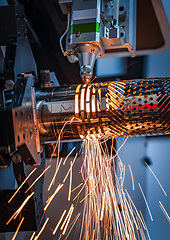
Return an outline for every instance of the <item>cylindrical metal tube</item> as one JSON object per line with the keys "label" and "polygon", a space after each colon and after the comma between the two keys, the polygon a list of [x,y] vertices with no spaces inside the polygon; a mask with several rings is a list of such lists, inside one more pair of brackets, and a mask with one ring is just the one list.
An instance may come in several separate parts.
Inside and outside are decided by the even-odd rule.
{"label": "cylindrical metal tube", "polygon": [[61,132],[61,139],[65,140],[89,138],[97,138],[99,139],[111,137],[121,137],[130,136],[168,134],[170,133],[170,78],[157,78],[155,79],[140,79],[120,81],[116,81],[105,83],[99,83],[66,87],[61,87],[36,90],[37,108],[38,122],[41,141],[56,140]]}
{"label": "cylindrical metal tube", "polygon": [[[37,89],[36,91],[37,113],[39,129],[40,136],[41,142],[48,141],[54,141],[58,139],[60,132],[61,134],[61,139],[64,140],[80,139],[79,132],[78,134],[77,124],[75,120],[75,98],[76,86],[71,86],[69,87],[59,87],[51,88]],[[61,133],[62,127],[63,131]]]}

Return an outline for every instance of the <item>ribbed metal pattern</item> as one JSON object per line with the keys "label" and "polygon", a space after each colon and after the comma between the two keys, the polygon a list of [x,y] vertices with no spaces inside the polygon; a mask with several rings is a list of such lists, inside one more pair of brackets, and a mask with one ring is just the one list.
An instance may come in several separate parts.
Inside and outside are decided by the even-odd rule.
{"label": "ribbed metal pattern", "polygon": [[124,104],[121,108],[125,115],[124,120],[126,124],[127,131],[127,135],[130,136],[145,135],[162,134],[160,133],[168,134],[170,129],[169,119],[170,109],[170,98],[169,94],[170,88],[170,78],[164,79],[157,78],[159,79],[144,79],[138,80],[126,81],[125,94]]}
{"label": "ribbed metal pattern", "polygon": [[163,134],[170,134],[170,78],[156,78],[154,79],[140,79],[110,82],[106,83],[85,84],[76,86],[50,89],[43,92],[37,92],[37,99],[40,99],[40,96],[47,96],[39,102],[38,110],[39,126],[41,138],[46,140],[57,139],[62,128],[67,121],[62,135],[62,139],[65,140],[81,138],[95,138],[102,139],[110,137],[120,137],[146,135],[144,136]]}
{"label": "ribbed metal pattern", "polygon": [[[79,133],[81,137],[97,138],[118,137],[130,136],[167,134],[170,134],[170,98],[169,94],[170,88],[170,79],[168,78],[164,79],[159,78],[155,79],[138,79],[126,81],[94,84],[86,86],[78,86],[79,92],[77,93],[79,96],[79,112],[76,116],[80,121],[78,125]],[[88,103],[87,98],[87,94],[90,88],[90,110],[86,108]],[[83,107],[81,109],[82,99],[84,98]]]}

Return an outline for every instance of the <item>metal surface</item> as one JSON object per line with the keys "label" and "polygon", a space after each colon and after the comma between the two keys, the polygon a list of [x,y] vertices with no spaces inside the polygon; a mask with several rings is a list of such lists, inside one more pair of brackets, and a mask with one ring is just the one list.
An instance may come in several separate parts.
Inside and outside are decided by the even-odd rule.
{"label": "metal surface", "polygon": [[[143,1],[130,0],[110,1],[96,1],[92,3],[90,2],[76,0],[72,1],[64,1],[60,0],[60,4],[65,14],[65,9],[62,7],[72,3],[72,21],[70,30],[70,45],[74,53],[77,45],[88,44],[94,44],[94,46],[98,46],[100,50],[99,56],[104,57],[121,57],[130,56],[135,57],[137,48],[137,55],[143,55],[162,51],[169,48],[169,43],[170,31],[161,0]],[[75,58],[74,56],[68,57],[70,62],[79,61],[81,68],[80,58]],[[70,51],[68,40],[66,44],[69,53]],[[83,68],[84,76],[86,73],[86,68]],[[141,13],[145,13],[145,18]],[[150,29],[152,29],[152,35],[151,33]],[[69,38],[67,35],[67,41]]]}
{"label": "metal surface", "polygon": [[[137,24],[136,29],[137,33],[136,54],[137,56],[160,52],[168,49],[170,45],[169,42],[170,31],[169,26],[164,9],[163,5],[161,0],[142,0],[144,1],[137,0],[136,3],[137,7],[136,11],[137,15]],[[132,4],[132,1],[120,0],[120,4],[119,19],[122,21],[120,25],[120,30],[126,31],[126,37],[127,33],[131,39],[135,35],[129,35],[127,30],[128,26],[127,24],[129,14],[128,13],[125,4]],[[72,6],[72,0],[59,0],[60,7],[65,15],[67,12],[67,6]],[[107,8],[103,5],[108,16],[111,16],[114,9],[113,5],[115,1],[105,1]],[[107,51],[104,56],[106,57],[115,55],[118,56],[129,56],[129,52],[121,52],[117,53]],[[104,20],[103,14],[101,14],[101,20]],[[143,17],[143,13],[145,13],[145,17]],[[150,30],[150,29],[152,29],[152,35]],[[148,40],[144,42],[144,39]],[[132,12],[130,10],[130,15]],[[135,14],[134,10],[133,14]]]}
{"label": "metal surface", "polygon": [[41,141],[46,141],[57,140],[60,132],[64,125],[64,129],[61,135],[61,140],[66,140],[84,138],[99,138],[117,137],[146,135],[148,136],[156,134],[170,134],[170,123],[169,119],[170,109],[170,98],[169,94],[170,88],[170,78],[165,78],[163,79],[159,78],[157,79],[144,79],[128,80],[119,82],[115,81],[114,82],[83,85],[79,85],[76,87],[55,88],[50,90],[37,90],[36,96],[37,100],[38,117]]}
{"label": "metal surface", "polygon": [[6,49],[4,63],[4,80],[11,80],[15,83],[17,79],[17,75],[22,73],[33,72],[37,75],[36,65],[34,59],[30,46],[27,36],[26,19],[24,11],[24,7],[20,5],[14,5],[10,6],[6,6],[0,7],[0,27],[1,31],[0,40],[0,46],[6,46]]}
{"label": "metal surface", "polygon": [[[84,137],[98,137],[98,135],[102,137],[110,137],[137,136],[141,135],[164,134],[169,134],[169,119],[168,121],[169,113],[169,91],[170,83],[169,79],[140,79],[138,80],[133,80],[118,82],[112,82],[104,84],[97,84],[90,87],[92,92],[91,109],[87,111],[87,94],[82,107],[80,102],[78,110],[77,117],[79,116],[80,122],[80,131]],[[99,91],[101,85],[101,95],[105,96],[100,98]],[[93,125],[90,129],[88,122],[89,122]],[[81,89],[81,96],[83,93]]]}
{"label": "metal surface", "polygon": [[[104,18],[107,23],[108,24],[104,24],[105,32],[104,30],[104,35],[101,34],[101,40],[100,38],[101,45],[104,50],[105,53],[113,52],[112,53],[114,57],[114,52],[125,52],[129,51],[130,55],[135,58],[136,46],[136,0],[122,0],[120,1],[112,1],[114,2],[114,6],[113,8],[113,4],[105,3],[103,5],[103,12]],[[111,8],[118,17],[114,15],[107,15],[108,8]],[[112,21],[111,23],[109,18],[113,18],[113,24]],[[118,22],[115,25],[114,23],[115,20]],[[115,17],[118,19],[116,20]],[[101,31],[103,31],[102,28]]]}
{"label": "metal surface", "polygon": [[[34,213],[34,217],[36,221],[36,229],[37,229],[43,225],[44,221],[43,217],[44,211],[43,195],[44,181],[44,174],[39,180],[31,189],[32,193],[34,190],[35,194],[33,195],[35,211]],[[31,185],[36,178],[40,176],[40,174],[44,171],[46,163],[45,148],[46,147],[42,146],[41,153],[41,165],[37,166],[36,165],[37,169],[34,173],[28,180],[29,187]],[[28,177],[28,174],[32,171],[33,167],[31,166],[25,166],[25,173]]]}
{"label": "metal surface", "polygon": [[[36,89],[37,112],[39,130],[40,134],[40,141],[43,142],[57,140],[60,133],[61,132],[61,139],[69,140],[70,139],[75,139],[79,138],[76,121],[74,121],[75,115],[75,102],[74,98],[75,96],[76,86],[72,86],[68,87],[63,87],[40,89]],[[60,132],[64,125],[65,125],[64,130],[65,131]]]}
{"label": "metal surface", "polygon": [[71,23],[70,32],[70,45],[79,61],[80,69],[80,75],[82,79],[86,83],[90,81],[93,74],[93,69],[95,61],[98,56],[102,54],[103,56],[103,50],[100,44],[100,18],[101,4],[100,0],[90,1],[84,1],[74,0],[72,7]]}
{"label": "metal surface", "polygon": [[77,46],[75,50],[75,53],[79,60],[80,70],[80,75],[83,81],[84,82],[86,83],[90,82],[93,75],[93,69],[95,62],[96,58],[98,57],[100,53],[100,49],[99,47],[94,45],[95,44],[81,44]]}
{"label": "metal surface", "polygon": [[32,75],[26,74],[28,75],[21,76],[18,80],[15,87],[12,102],[12,107],[13,125],[14,129],[15,147],[20,155],[21,155],[26,164],[31,164],[33,165],[40,164],[40,156],[39,152],[40,152],[39,134],[38,129],[36,123],[36,115],[34,109],[34,102],[35,100],[33,95],[33,93],[31,97],[31,88],[34,84],[34,78]]}
{"label": "metal surface", "polygon": [[[97,57],[101,56],[108,51],[116,52],[129,51],[132,57],[136,56],[135,55],[136,45],[136,0],[122,0],[120,5],[119,1],[106,1],[96,0],[92,2],[90,1],[84,1],[74,0],[72,6],[72,10],[70,30],[70,38],[67,34],[67,39],[70,39],[70,45],[67,43],[68,48],[67,53],[70,54],[70,47],[72,48],[72,53],[78,58],[80,67],[80,75],[84,83],[85,82],[89,82],[92,76],[94,64]],[[71,62],[74,60],[69,58]]]}

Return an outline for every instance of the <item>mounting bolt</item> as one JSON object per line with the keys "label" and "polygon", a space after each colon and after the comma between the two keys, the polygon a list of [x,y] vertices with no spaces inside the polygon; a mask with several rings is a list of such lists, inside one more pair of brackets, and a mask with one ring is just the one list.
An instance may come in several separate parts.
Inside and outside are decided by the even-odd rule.
{"label": "mounting bolt", "polygon": [[14,89],[14,85],[15,85],[13,81],[14,80],[6,80],[5,84],[4,85],[5,89],[9,91],[9,90],[13,90]]}
{"label": "mounting bolt", "polygon": [[80,33],[81,35],[80,31],[76,31],[75,35],[76,33],[76,37],[80,37]]}
{"label": "mounting bolt", "polygon": [[13,153],[12,160],[15,164],[16,162],[16,164],[21,162],[22,161],[21,156],[17,153],[15,153],[14,155]]}

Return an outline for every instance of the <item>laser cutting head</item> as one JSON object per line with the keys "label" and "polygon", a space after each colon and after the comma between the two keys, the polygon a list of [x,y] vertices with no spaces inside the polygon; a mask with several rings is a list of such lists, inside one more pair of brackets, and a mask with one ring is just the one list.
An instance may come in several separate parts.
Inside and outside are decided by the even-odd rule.
{"label": "laser cutting head", "polygon": [[93,75],[93,69],[95,62],[96,58],[100,55],[100,49],[99,47],[94,45],[95,44],[80,44],[76,47],[75,52],[76,56],[78,57],[80,68],[80,75],[84,83],[88,83],[90,82]]}
{"label": "laser cutting head", "polygon": [[[67,35],[67,39],[70,39],[66,43],[66,51],[65,55],[67,55],[70,62],[74,62],[77,60],[79,61],[80,69],[80,75],[84,83],[88,83],[91,79],[93,74],[93,69],[96,59],[101,56],[105,54],[109,53],[113,56],[117,55],[117,53],[125,54],[125,53],[129,52],[128,56],[135,57],[136,41],[136,0],[130,2],[126,1],[119,3],[119,1],[111,1],[99,0],[87,1],[73,0],[72,2],[71,21],[68,21],[68,25],[67,30],[70,30]],[[64,0],[60,0],[61,8],[64,1]]]}

